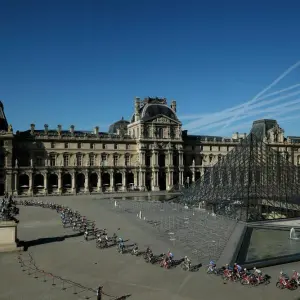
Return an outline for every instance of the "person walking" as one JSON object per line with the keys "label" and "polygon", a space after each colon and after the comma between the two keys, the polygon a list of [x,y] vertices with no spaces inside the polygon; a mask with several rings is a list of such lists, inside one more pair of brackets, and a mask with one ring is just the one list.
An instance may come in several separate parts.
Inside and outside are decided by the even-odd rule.
{"label": "person walking", "polygon": [[102,300],[102,291],[103,287],[101,286],[100,285],[97,289],[97,300]]}

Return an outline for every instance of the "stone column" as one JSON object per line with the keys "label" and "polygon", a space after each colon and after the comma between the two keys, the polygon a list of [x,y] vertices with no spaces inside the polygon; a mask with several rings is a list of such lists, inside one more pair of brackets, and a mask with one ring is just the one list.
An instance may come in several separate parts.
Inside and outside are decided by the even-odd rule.
{"label": "stone column", "polygon": [[151,163],[153,168],[154,167],[158,165],[158,152],[154,150],[152,152]]}
{"label": "stone column", "polygon": [[127,174],[124,170],[122,173],[122,189],[123,191],[127,191],[126,180],[126,174]]}
{"label": "stone column", "polygon": [[179,153],[179,166],[183,166],[183,152],[181,151],[177,152]]}
{"label": "stone column", "polygon": [[159,191],[158,180],[158,170],[154,169],[152,169],[152,191]]}
{"label": "stone column", "polygon": [[168,165],[166,166],[173,166],[173,151],[170,151],[169,149],[168,154]]}
{"label": "stone column", "polygon": [[58,173],[58,192],[61,196],[62,192],[62,173],[60,170]]}
{"label": "stone column", "polygon": [[139,175],[140,175],[139,182],[139,187],[141,191],[144,191],[145,189],[145,172],[144,170],[140,170]]}
{"label": "stone column", "polygon": [[14,195],[17,196],[18,194],[18,189],[19,191],[18,184],[18,174],[16,171],[14,174]]}
{"label": "stone column", "polygon": [[96,174],[98,175],[97,187],[97,192],[101,192],[102,190],[102,173],[100,172]]}
{"label": "stone column", "polygon": [[33,196],[33,174],[31,171],[29,174],[29,195],[32,196]]}
{"label": "stone column", "polygon": [[44,194],[47,195],[48,193],[48,173],[45,173],[44,176]]}
{"label": "stone column", "polygon": [[167,190],[171,190],[173,186],[173,170],[168,170],[167,174],[166,174],[167,176],[166,184],[167,182],[166,187]]}
{"label": "stone column", "polygon": [[114,173],[112,170],[110,173],[110,183],[111,187],[110,185],[110,189],[113,193],[115,190],[115,186]]}
{"label": "stone column", "polygon": [[84,192],[87,193],[89,193],[90,192],[89,187],[89,172],[87,171],[84,173],[85,177],[85,188]]}
{"label": "stone column", "polygon": [[179,173],[179,184],[182,185],[184,184],[184,173],[185,172],[181,171]]}
{"label": "stone column", "polygon": [[138,186],[138,173],[135,169],[133,172],[134,176],[134,186]]}
{"label": "stone column", "polygon": [[77,193],[76,180],[76,172],[72,172],[74,173],[71,173],[72,179],[72,184],[71,189],[72,187],[72,193],[76,194]]}

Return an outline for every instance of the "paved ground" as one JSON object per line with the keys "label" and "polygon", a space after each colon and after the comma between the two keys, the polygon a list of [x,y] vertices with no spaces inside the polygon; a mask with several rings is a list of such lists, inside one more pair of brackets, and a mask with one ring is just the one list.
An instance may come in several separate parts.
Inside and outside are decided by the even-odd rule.
{"label": "paved ground", "polygon": [[[195,273],[187,273],[180,269],[164,270],[157,266],[145,264],[142,258],[137,258],[130,255],[119,255],[114,248],[102,250],[96,249],[94,241],[84,242],[82,237],[70,237],[60,241],[51,238],[75,234],[71,229],[63,229],[58,215],[54,212],[48,209],[33,207],[21,207],[19,230],[19,239],[36,241],[31,243],[35,245],[22,254],[23,259],[27,260],[31,254],[37,267],[47,272],[81,284],[87,287],[95,288],[100,284],[104,286],[104,292],[113,297],[104,297],[104,299],[115,299],[123,295],[131,294],[130,300],[173,300],[216,299],[247,300],[260,299],[285,300],[296,299],[300,296],[300,290],[292,292],[279,290],[274,286],[282,265],[263,270],[274,278],[269,286],[262,286],[255,288],[244,287],[237,283],[224,285],[218,277],[205,275],[204,267]],[[75,299],[84,299],[91,296],[95,299],[95,295],[90,292],[74,289],[73,284],[65,285],[66,290],[62,290],[62,284],[58,279],[53,287],[51,278],[46,276],[46,283],[42,274],[35,278],[35,274],[28,275],[27,271],[23,272],[17,258],[17,254],[0,254],[0,300],[30,299],[60,299],[64,300]],[[106,227],[112,234],[119,227],[121,232],[124,237],[136,242],[141,246],[150,245],[157,252],[165,252],[171,247],[170,242],[155,235],[153,230],[144,226],[138,226],[139,222],[126,214],[117,213],[107,206],[107,201],[85,196],[86,197],[78,197],[44,198],[40,200],[63,203],[80,211],[90,219],[95,220],[99,228]],[[290,273],[295,268],[300,270],[300,263],[284,266],[284,270]],[[175,255],[179,258],[183,253],[176,252]],[[78,293],[74,295],[74,291]]]}

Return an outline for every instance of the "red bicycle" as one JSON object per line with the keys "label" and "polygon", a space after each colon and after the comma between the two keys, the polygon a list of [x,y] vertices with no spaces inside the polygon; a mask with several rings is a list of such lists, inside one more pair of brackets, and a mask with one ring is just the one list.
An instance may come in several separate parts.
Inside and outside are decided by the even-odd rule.
{"label": "red bicycle", "polygon": [[295,290],[299,287],[298,286],[297,282],[293,279],[289,280],[284,278],[279,278],[279,280],[276,284],[276,287],[280,289],[284,289]]}

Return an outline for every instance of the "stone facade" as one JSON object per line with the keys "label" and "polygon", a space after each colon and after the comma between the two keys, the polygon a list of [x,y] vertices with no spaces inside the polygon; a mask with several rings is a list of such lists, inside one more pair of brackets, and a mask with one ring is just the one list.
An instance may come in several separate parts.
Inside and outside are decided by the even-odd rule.
{"label": "stone facade", "polygon": [[[247,134],[234,133],[231,138],[195,135],[188,135],[187,131],[182,129],[182,124],[176,114],[176,102],[172,101],[169,107],[166,99],[156,98],[147,98],[143,100],[136,98],[134,102],[134,112],[131,121],[121,120],[111,125],[108,132],[101,132],[98,126],[92,131],[77,131],[73,125],[66,131],[59,124],[56,129],[51,129],[45,124],[43,130],[37,130],[33,123],[27,131],[13,133],[13,126],[5,126],[0,132],[0,194],[7,193],[20,196],[76,194],[81,193],[97,193],[136,190],[143,191],[171,190],[181,185],[188,185],[197,180],[204,174],[206,168],[210,168],[240,142]],[[300,137],[284,137],[284,132],[274,120],[275,125],[265,133],[264,141],[280,151],[294,164],[300,165]],[[1,102],[2,114],[5,118],[3,105]]]}

